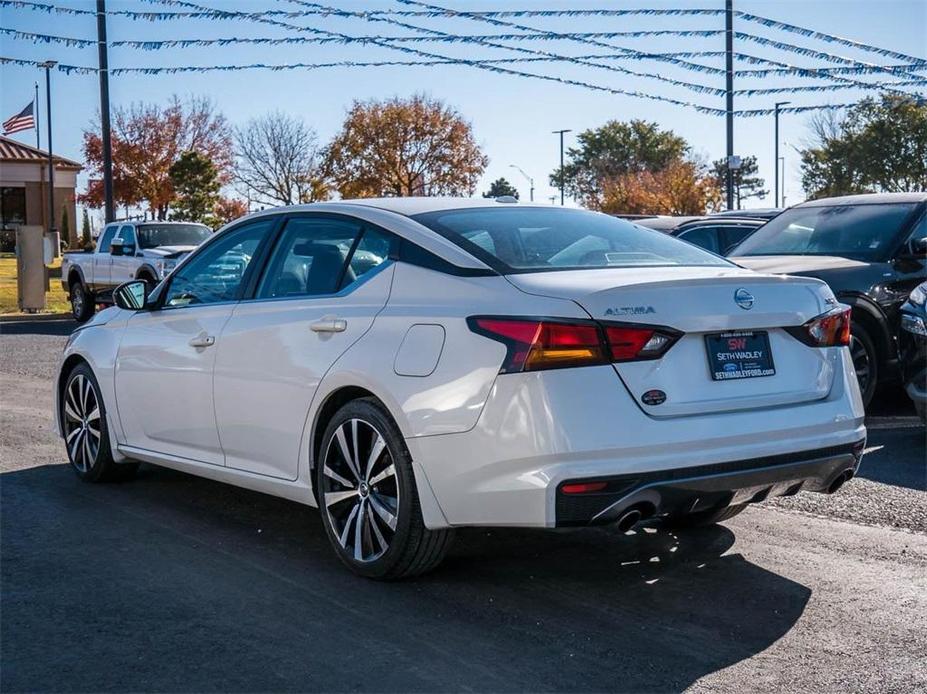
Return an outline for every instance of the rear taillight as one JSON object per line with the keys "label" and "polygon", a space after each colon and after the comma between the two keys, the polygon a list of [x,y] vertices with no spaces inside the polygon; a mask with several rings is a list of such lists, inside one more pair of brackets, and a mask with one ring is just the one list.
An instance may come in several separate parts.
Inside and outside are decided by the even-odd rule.
{"label": "rear taillight", "polygon": [[841,306],[812,319],[800,326],[785,328],[789,333],[807,345],[817,347],[848,346],[850,338],[851,309],[845,306]]}
{"label": "rear taillight", "polygon": [[472,317],[467,321],[474,332],[506,344],[508,352],[500,372],[507,373],[605,364],[613,362],[653,359],[663,355],[681,335],[668,329],[642,326],[608,324],[601,325],[593,321],[562,321],[542,319],[497,317]]}

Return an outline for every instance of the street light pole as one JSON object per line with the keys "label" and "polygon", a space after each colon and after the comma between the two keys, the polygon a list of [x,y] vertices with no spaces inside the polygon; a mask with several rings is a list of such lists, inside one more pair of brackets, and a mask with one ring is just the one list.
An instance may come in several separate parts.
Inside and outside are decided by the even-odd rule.
{"label": "street light pole", "polygon": [[734,74],[733,59],[733,0],[726,0],[726,30],[725,34],[726,40],[726,140],[727,162],[726,189],[726,201],[728,210],[733,209],[734,199],[734,174],[731,165],[734,154],[734,129],[733,112],[734,108],[733,87],[733,78]]}
{"label": "street light pole", "polygon": [[510,168],[513,168],[519,171],[529,182],[530,186],[529,197],[529,201],[532,202],[534,201],[534,182],[533,178],[526,173],[522,168],[514,164],[509,164]]}
{"label": "street light pole", "polygon": [[113,193],[112,152],[110,117],[110,105],[108,75],[108,60],[106,30],[106,17],[105,0],[96,0],[97,10],[98,52],[99,70],[101,129],[103,169],[104,207],[105,223],[114,222],[115,215]]}
{"label": "street light pole", "polygon": [[780,189],[779,166],[779,121],[780,107],[792,103],[789,101],[776,102],[774,106],[774,158],[775,180],[775,185],[774,206],[777,207],[780,205]]}
{"label": "street light pole", "polygon": [[553,134],[559,134],[560,142],[560,168],[559,170],[560,174],[559,178],[560,198],[560,203],[562,207],[564,204],[564,134],[572,131],[570,129],[563,129],[561,130],[553,131]]}
{"label": "street light pole", "polygon": [[57,65],[57,62],[49,60],[39,64],[39,67],[45,68],[46,86],[46,114],[48,146],[48,230],[51,234],[56,231],[54,207],[54,167],[53,156],[51,102],[50,77],[50,70]]}

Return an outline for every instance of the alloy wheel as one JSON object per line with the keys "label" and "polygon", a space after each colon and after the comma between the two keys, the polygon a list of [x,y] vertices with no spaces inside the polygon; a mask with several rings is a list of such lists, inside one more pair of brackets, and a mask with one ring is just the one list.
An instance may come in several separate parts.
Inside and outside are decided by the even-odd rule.
{"label": "alloy wheel", "polygon": [[849,345],[850,352],[855,372],[858,380],[860,391],[864,393],[866,392],[871,376],[871,360],[872,358],[863,341],[851,333]]}
{"label": "alloy wheel", "polygon": [[346,421],[336,429],[329,442],[323,461],[321,499],[332,530],[340,546],[356,561],[365,563],[375,561],[385,554],[395,536],[399,514],[399,486],[394,463],[383,435],[370,422],[354,418]]}
{"label": "alloy wheel", "polygon": [[79,288],[75,288],[72,292],[72,312],[75,317],[78,317],[82,315],[84,310],[84,292]]}
{"label": "alloy wheel", "polygon": [[64,419],[66,444],[71,461],[80,472],[85,473],[91,469],[97,457],[101,441],[101,412],[95,389],[87,376],[79,373],[67,384],[64,401]]}

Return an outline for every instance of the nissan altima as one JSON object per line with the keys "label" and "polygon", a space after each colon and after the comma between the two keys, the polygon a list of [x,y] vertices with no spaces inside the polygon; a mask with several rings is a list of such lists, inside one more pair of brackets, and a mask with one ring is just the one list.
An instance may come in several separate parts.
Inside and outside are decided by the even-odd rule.
{"label": "nissan altima", "polygon": [[756,273],[684,242],[600,213],[498,200],[395,198],[324,203],[262,211],[226,226],[182,261],[150,294],[144,282],[128,282],[115,291],[115,304],[70,335],[56,382],[57,422],[72,467],[89,482],[130,478],[142,461],[318,506],[331,547],[348,568],[366,577],[392,579],[419,574],[436,566],[448,550],[454,528],[465,526],[562,527],[609,523],[626,532],[640,522],[676,527],[716,523],[772,496],[835,491],[858,469],[865,441],[862,404],[848,349],[849,312],[821,280]]}

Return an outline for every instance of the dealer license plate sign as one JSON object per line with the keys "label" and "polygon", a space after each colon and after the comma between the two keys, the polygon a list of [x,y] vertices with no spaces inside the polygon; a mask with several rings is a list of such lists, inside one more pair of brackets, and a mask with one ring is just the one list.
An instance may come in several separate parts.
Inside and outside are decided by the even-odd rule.
{"label": "dealer license plate sign", "polygon": [[713,380],[732,380],[758,377],[771,376],[776,373],[769,345],[768,333],[764,331],[735,331],[722,333],[710,334],[705,337],[711,375]]}

